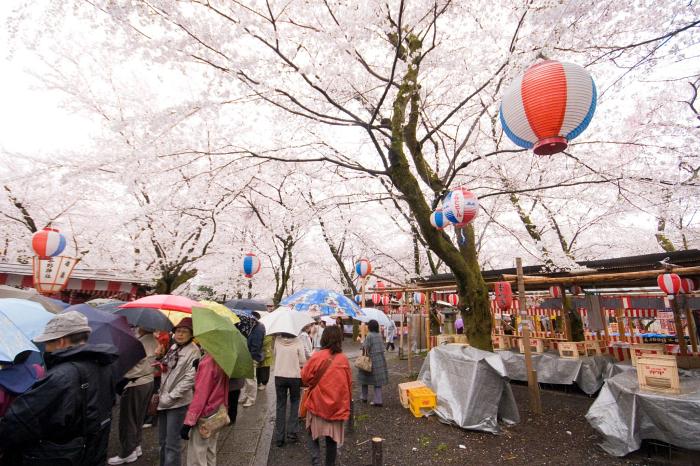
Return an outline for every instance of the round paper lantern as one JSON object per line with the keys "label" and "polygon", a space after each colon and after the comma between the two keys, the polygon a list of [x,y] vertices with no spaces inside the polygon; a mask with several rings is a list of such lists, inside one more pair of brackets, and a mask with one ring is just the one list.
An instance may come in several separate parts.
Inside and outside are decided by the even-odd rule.
{"label": "round paper lantern", "polygon": [[583,294],[583,290],[581,286],[577,285],[572,285],[570,289],[571,294],[574,295],[579,295]]}
{"label": "round paper lantern", "polygon": [[447,194],[443,203],[443,212],[446,218],[457,227],[461,227],[467,225],[477,216],[479,208],[479,203],[477,197],[470,191],[463,187],[451,191]]}
{"label": "round paper lantern", "polygon": [[576,64],[547,60],[531,66],[506,89],[500,109],[500,120],[505,133],[518,146],[529,149],[533,148],[537,155],[550,155],[566,150],[569,141],[581,134],[590,123],[596,108],[597,94],[595,83],[587,70]]}
{"label": "round paper lantern", "polygon": [[690,293],[695,290],[695,284],[693,280],[694,279],[686,278],[681,278],[680,290],[680,294],[681,293],[685,294]]}
{"label": "round paper lantern", "polygon": [[551,286],[549,289],[550,296],[553,298],[560,298],[562,293],[561,294],[561,290],[559,286]]}
{"label": "round paper lantern", "polygon": [[379,279],[376,283],[375,288],[377,290],[380,292],[384,292],[386,287],[385,283],[383,281],[379,281]]}
{"label": "round paper lantern", "polygon": [[401,300],[403,297],[403,293],[401,292],[394,292],[394,296],[397,301],[401,301]]}
{"label": "round paper lantern", "polygon": [[451,305],[453,306],[457,306],[459,302],[459,295],[457,294],[449,294],[447,298],[447,302]]}
{"label": "round paper lantern", "polygon": [[387,306],[391,304],[391,300],[390,296],[386,295],[385,295],[381,297],[381,303],[382,305]]}
{"label": "round paper lantern", "polygon": [[444,213],[442,209],[437,209],[431,213],[430,220],[431,223],[436,229],[441,230],[450,225],[451,223],[447,218]]}
{"label": "round paper lantern", "polygon": [[357,304],[361,304],[362,300],[362,296],[358,294],[354,296],[354,300]]}
{"label": "round paper lantern", "polygon": [[418,305],[422,305],[425,304],[426,298],[425,294],[424,293],[414,292],[413,295],[413,300],[414,304]]}
{"label": "round paper lantern", "polygon": [[66,245],[66,241],[65,236],[56,229],[47,227],[33,234],[32,239],[32,247],[36,254],[41,258],[53,257],[59,255],[64,249]]}
{"label": "round paper lantern", "polygon": [[373,293],[371,296],[371,298],[372,302],[376,305],[381,303],[381,294],[377,293]]}
{"label": "round paper lantern", "polygon": [[259,272],[261,266],[259,258],[253,253],[247,253],[244,257],[242,267],[242,272],[246,278],[252,278],[255,274]]}
{"label": "round paper lantern", "polygon": [[680,277],[676,274],[672,273],[668,273],[657,276],[657,283],[660,289],[665,293],[670,296],[677,294],[681,288],[681,281]]}
{"label": "round paper lantern", "polygon": [[355,271],[358,276],[364,278],[371,274],[372,268],[370,261],[367,259],[360,259],[355,265]]}
{"label": "round paper lantern", "polygon": [[509,282],[497,282],[494,284],[495,298],[495,302],[498,308],[503,311],[511,308],[513,300],[512,295],[512,290],[511,286]]}

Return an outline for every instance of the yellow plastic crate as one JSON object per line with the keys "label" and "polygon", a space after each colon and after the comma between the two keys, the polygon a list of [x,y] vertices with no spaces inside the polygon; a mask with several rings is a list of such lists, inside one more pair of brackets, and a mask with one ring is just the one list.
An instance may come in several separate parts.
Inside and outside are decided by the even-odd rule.
{"label": "yellow plastic crate", "polygon": [[409,404],[413,410],[424,408],[433,409],[436,405],[436,395],[430,388],[427,387],[408,389]]}
{"label": "yellow plastic crate", "polygon": [[413,381],[409,382],[398,384],[399,397],[401,403],[404,408],[409,408],[408,391],[412,389],[421,388],[425,387],[424,383],[420,381]]}

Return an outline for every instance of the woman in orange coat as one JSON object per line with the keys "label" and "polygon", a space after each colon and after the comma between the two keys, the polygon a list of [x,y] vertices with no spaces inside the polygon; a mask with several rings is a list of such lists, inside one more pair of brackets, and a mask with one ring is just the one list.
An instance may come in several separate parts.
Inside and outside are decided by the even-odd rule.
{"label": "woman in orange coat", "polygon": [[310,435],[309,446],[312,456],[312,465],[320,466],[320,437],[325,437],[326,452],[325,459],[325,466],[334,466],[338,445],[342,445],[344,440],[344,421],[349,420],[350,410],[352,379],[348,358],[342,353],[342,328],[337,326],[328,326],[322,335],[321,344],[322,349],[314,354],[305,365],[301,373],[303,384],[309,386],[311,390],[306,403],[307,410],[306,427]]}

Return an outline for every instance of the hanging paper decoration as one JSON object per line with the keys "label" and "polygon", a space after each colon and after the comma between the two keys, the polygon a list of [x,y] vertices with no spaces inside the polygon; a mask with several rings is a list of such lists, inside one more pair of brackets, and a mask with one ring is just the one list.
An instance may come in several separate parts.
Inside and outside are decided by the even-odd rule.
{"label": "hanging paper decoration", "polygon": [[354,296],[354,300],[357,304],[361,304],[362,300],[362,296],[358,294]]}
{"label": "hanging paper decoration", "polygon": [[394,292],[394,296],[397,301],[401,301],[401,300],[403,297],[403,293],[401,292]]}
{"label": "hanging paper decoration", "polygon": [[447,302],[451,305],[456,307],[458,305],[459,301],[459,295],[457,294],[449,294],[447,298]]}
{"label": "hanging paper decoration", "polygon": [[246,278],[251,278],[258,273],[261,267],[260,261],[256,254],[252,253],[247,253],[244,257],[242,267],[242,272]]}
{"label": "hanging paper decoration", "polygon": [[425,304],[426,298],[425,293],[415,292],[413,294],[413,300],[414,304],[418,305],[422,305]]}
{"label": "hanging paper decoration", "polygon": [[364,278],[371,274],[372,270],[372,265],[368,259],[360,259],[355,265],[355,271],[358,276]]}
{"label": "hanging paper decoration", "polygon": [[494,284],[495,298],[495,302],[498,308],[503,311],[512,308],[513,299],[511,286],[509,282],[497,282]]}
{"label": "hanging paper decoration", "polygon": [[549,289],[550,296],[553,298],[560,298],[562,294],[559,286],[550,286]]}
{"label": "hanging paper decoration", "polygon": [[384,282],[379,280],[376,282],[375,289],[378,291],[383,293],[385,290],[386,286]]}
{"label": "hanging paper decoration", "polygon": [[581,286],[577,285],[572,285],[570,289],[571,294],[574,295],[579,295],[583,294],[583,290]]}
{"label": "hanging paper decoration", "polygon": [[53,257],[59,255],[64,249],[66,245],[66,241],[65,236],[56,229],[48,227],[33,234],[32,239],[32,247],[38,257],[43,258]]}
{"label": "hanging paper decoration", "polygon": [[685,294],[691,293],[691,292],[695,290],[695,284],[693,280],[694,279],[686,278],[681,278],[680,291],[680,293]]}
{"label": "hanging paper decoration", "polygon": [[385,295],[381,297],[381,304],[385,306],[386,306],[390,305],[391,301],[391,300],[390,296],[386,295]]}
{"label": "hanging paper decoration", "polygon": [[376,305],[381,303],[381,294],[377,293],[373,293],[371,296],[371,298],[372,302]]}
{"label": "hanging paper decoration", "polygon": [[448,193],[443,203],[443,212],[447,219],[458,227],[462,227],[470,223],[477,216],[479,208],[479,203],[477,197],[465,187],[461,187]]}
{"label": "hanging paper decoration", "polygon": [[677,274],[671,273],[668,273],[657,276],[657,283],[659,287],[662,291],[668,295],[669,299],[672,299],[673,295],[679,293],[681,286],[681,278]]}
{"label": "hanging paper decoration", "polygon": [[595,83],[587,70],[576,64],[548,60],[536,64],[527,69],[524,74],[515,79],[505,91],[500,110],[500,121],[505,133],[516,145],[528,149],[533,148],[536,155],[549,155],[561,152],[567,148],[568,142],[582,133],[590,123],[596,108],[597,94]]}
{"label": "hanging paper decoration", "polygon": [[433,291],[430,295],[430,301],[432,302],[436,302],[439,298],[439,297],[438,293],[434,292]]}
{"label": "hanging paper decoration", "polygon": [[431,223],[436,229],[441,230],[450,225],[451,223],[447,218],[442,209],[437,209],[431,213],[430,220]]}

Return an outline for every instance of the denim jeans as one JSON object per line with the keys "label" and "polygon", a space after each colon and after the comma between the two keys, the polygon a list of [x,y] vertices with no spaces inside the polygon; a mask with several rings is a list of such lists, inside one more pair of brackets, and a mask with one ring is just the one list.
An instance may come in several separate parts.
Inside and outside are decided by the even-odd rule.
{"label": "denim jeans", "polygon": [[184,406],[178,408],[162,410],[159,411],[158,427],[159,431],[160,459],[160,466],[181,466],[181,455],[184,449],[185,444],[179,435],[187,412],[188,406]]}
{"label": "denim jeans", "polygon": [[[275,376],[276,402],[275,441],[284,441],[287,435],[297,435],[299,428],[299,422],[298,415],[300,396],[301,378],[291,378]],[[289,415],[287,417],[287,399],[289,395],[290,405]]]}

